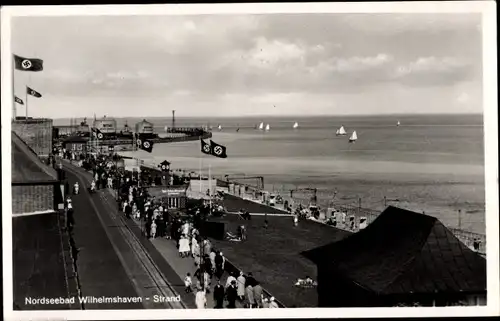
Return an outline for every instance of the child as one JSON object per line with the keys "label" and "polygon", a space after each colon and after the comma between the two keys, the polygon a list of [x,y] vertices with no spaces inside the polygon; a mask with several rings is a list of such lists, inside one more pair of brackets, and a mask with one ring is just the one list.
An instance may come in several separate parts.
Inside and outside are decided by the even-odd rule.
{"label": "child", "polygon": [[154,239],[156,235],[156,230],[157,226],[155,222],[156,221],[152,221],[151,227],[150,228],[151,238],[153,238]]}
{"label": "child", "polygon": [[187,293],[191,293],[192,291],[191,284],[192,286],[192,280],[190,274],[191,273],[187,273],[187,274],[184,280],[185,286],[185,292]]}

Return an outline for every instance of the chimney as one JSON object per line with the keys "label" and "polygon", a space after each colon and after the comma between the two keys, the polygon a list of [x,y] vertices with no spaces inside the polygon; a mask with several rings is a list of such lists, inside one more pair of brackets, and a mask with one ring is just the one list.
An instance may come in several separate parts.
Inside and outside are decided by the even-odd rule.
{"label": "chimney", "polygon": [[172,110],[172,129],[175,129],[175,110]]}

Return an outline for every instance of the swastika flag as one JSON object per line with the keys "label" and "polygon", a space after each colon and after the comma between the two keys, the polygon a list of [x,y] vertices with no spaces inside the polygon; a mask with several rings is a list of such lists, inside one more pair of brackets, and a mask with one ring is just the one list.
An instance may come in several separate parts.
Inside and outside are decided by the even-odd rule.
{"label": "swastika flag", "polygon": [[23,100],[16,96],[14,96],[14,98],[15,102],[19,104],[24,105],[24,104]]}
{"label": "swastika flag", "polygon": [[15,55],[14,54],[14,59],[15,69],[17,70],[34,72],[43,71],[43,61],[42,59],[34,58],[27,58]]}
{"label": "swastika flag", "polygon": [[211,140],[210,141],[211,154],[219,158],[227,158],[226,147],[222,145],[216,143]]}

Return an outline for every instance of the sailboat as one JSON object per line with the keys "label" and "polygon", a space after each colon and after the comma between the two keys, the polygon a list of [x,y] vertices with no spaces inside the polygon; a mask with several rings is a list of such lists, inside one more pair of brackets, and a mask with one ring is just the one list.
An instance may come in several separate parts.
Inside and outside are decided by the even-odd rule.
{"label": "sailboat", "polygon": [[341,126],[338,130],[337,128],[336,135],[340,136],[344,136],[348,134],[347,133],[345,130],[343,126]]}
{"label": "sailboat", "polygon": [[400,121],[398,119],[397,124],[397,126],[400,126]]}
{"label": "sailboat", "polygon": [[297,129],[299,126],[297,122],[295,122],[293,126],[293,129]]}
{"label": "sailboat", "polygon": [[356,131],[354,131],[349,139],[350,144],[351,143],[354,143],[357,139],[357,135]]}
{"label": "sailboat", "polygon": [[164,131],[167,132],[168,131],[168,127],[167,124],[164,128]]}
{"label": "sailboat", "polygon": [[270,126],[268,123],[265,128],[265,131],[269,131],[270,130]]}
{"label": "sailboat", "polygon": [[259,130],[263,130],[264,128],[264,124],[265,123],[261,122],[258,128]]}
{"label": "sailboat", "polygon": [[219,123],[218,128],[218,130],[221,131],[222,129],[222,127]]}

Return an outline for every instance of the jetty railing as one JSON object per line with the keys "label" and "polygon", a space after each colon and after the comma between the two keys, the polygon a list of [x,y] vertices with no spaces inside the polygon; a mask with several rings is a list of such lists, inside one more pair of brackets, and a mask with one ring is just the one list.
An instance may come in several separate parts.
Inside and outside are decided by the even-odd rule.
{"label": "jetty railing", "polygon": [[[360,218],[366,219],[366,225],[371,224],[386,207],[394,201],[383,198],[379,203],[371,203],[370,206],[374,206],[375,208],[362,207],[362,198],[347,198],[337,197],[336,191],[327,191],[323,190],[316,192],[316,203],[320,208],[321,217],[326,221],[328,208],[332,208],[341,213],[345,213],[346,218],[345,222],[336,222],[335,227],[353,232],[360,231]],[[471,249],[483,255],[486,253],[486,235],[465,230],[455,227],[447,227],[461,242]],[[290,194],[290,190],[283,188],[276,188],[273,186],[269,192],[280,196],[289,203],[293,200],[294,205],[302,204],[306,209],[312,200],[312,194],[309,192],[299,191],[295,191],[292,198]],[[260,202],[261,200],[253,196],[256,192],[254,186],[247,186],[248,192],[244,193],[238,192],[235,196],[253,199]],[[245,184],[241,182],[234,182],[240,186]],[[278,205],[274,207],[283,208],[283,205]],[[425,213],[431,215],[433,213]]]}

